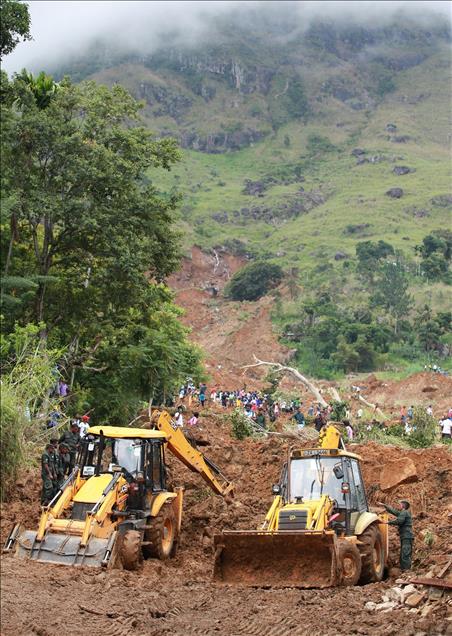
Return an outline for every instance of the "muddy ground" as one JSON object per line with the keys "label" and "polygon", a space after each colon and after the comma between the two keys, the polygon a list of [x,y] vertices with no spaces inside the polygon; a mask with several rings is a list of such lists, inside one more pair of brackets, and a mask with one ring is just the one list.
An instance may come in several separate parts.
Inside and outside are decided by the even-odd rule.
{"label": "muddy ground", "polygon": [[[51,566],[21,561],[9,555],[2,557],[1,636],[35,635],[182,636],[326,636],[354,634],[416,636],[452,634],[451,602],[446,596],[429,604],[428,611],[400,609],[385,613],[364,609],[366,601],[381,602],[383,593],[398,581],[398,537],[391,528],[391,577],[381,583],[361,587],[318,590],[247,588],[212,583],[213,553],[212,536],[223,529],[255,529],[262,520],[272,500],[271,485],[277,481],[290,442],[274,438],[239,442],[231,438],[230,426],[224,413],[216,413],[210,408],[202,414],[195,436],[204,442],[202,449],[236,484],[235,497],[230,503],[211,493],[206,483],[173,459],[170,468],[175,483],[186,487],[181,545],[177,557],[167,562],[147,561],[140,572]],[[271,301],[267,297],[255,303],[232,303],[213,297],[208,288],[212,283],[221,290],[244,260],[225,254],[207,255],[194,247],[190,259],[184,259],[182,269],[169,280],[179,304],[187,310],[184,320],[193,329],[192,338],[206,349],[210,388],[262,387],[265,369],[242,370],[242,365],[253,362],[253,353],[264,359],[286,361],[291,352],[278,343],[270,322]],[[408,576],[436,576],[452,554],[452,463],[450,451],[443,445],[420,451],[370,444],[350,447],[363,456],[363,472],[371,505],[381,500],[393,504],[402,496],[411,500],[416,537],[413,572]],[[399,383],[381,382],[371,375],[364,381],[363,395],[396,416],[401,405],[433,403],[435,415],[451,405],[452,379],[422,373]],[[13,524],[19,522],[34,530],[39,520],[39,473],[31,471],[20,478],[10,501],[2,505],[1,537],[3,541]],[[384,492],[380,490],[380,473],[388,462],[409,457],[416,466],[415,480]],[[313,398],[299,385],[283,380],[287,389],[296,387],[307,406]],[[350,386],[337,387],[346,398],[356,380],[350,377]],[[326,395],[330,383],[320,384]],[[353,413],[359,407],[352,401]]]}
{"label": "muddy ground", "polygon": [[[288,442],[276,438],[238,442],[231,438],[228,423],[220,414],[202,418],[196,436],[204,442],[203,450],[237,483],[234,500],[227,502],[213,494],[202,480],[173,459],[172,473],[176,481],[187,486],[181,548],[176,558],[168,562],[148,561],[139,573],[117,570],[99,571],[88,568],[75,569],[25,562],[8,555],[2,559],[2,635],[33,634],[52,636],[62,633],[74,635],[92,633],[111,635],[186,635],[253,636],[363,634],[451,634],[450,608],[445,597],[434,604],[428,616],[402,608],[386,613],[364,610],[366,601],[381,602],[382,595],[401,574],[392,566],[390,578],[384,582],[361,587],[318,590],[247,588],[212,583],[213,559],[212,536],[223,528],[255,528],[262,519],[271,501],[271,484],[277,480]],[[420,451],[378,446],[373,444],[350,447],[362,455],[364,476],[372,505],[379,499],[392,504],[402,495],[412,501],[416,542],[413,575],[436,575],[452,553],[452,465],[450,451],[444,445]],[[19,483],[12,501],[2,506],[2,535],[13,522],[21,521],[34,528],[38,519],[39,478],[30,472]],[[380,473],[385,464],[401,457],[410,457],[416,465],[417,481],[400,485],[390,491],[382,492],[379,486]],[[391,566],[397,565],[398,539],[391,529]],[[427,530],[429,535],[430,546],[424,541]]]}

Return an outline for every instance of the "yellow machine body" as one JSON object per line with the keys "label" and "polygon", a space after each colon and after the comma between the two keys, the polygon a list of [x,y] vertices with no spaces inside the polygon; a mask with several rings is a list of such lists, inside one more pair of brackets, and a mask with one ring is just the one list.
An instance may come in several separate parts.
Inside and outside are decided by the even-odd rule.
{"label": "yellow machine body", "polygon": [[[118,564],[118,546],[124,525],[140,531],[143,536],[164,509],[171,509],[171,531],[177,538],[181,530],[184,487],[177,487],[171,490],[147,488],[142,499],[143,511],[133,511],[132,518],[128,512],[128,504],[133,496],[131,484],[122,466],[110,464],[108,470],[100,470],[92,466],[90,475],[77,466],[50,503],[42,508],[38,529],[34,531],[25,530],[19,525],[13,527],[2,552],[14,552],[20,557],[34,560],[68,565],[113,566]],[[214,465],[187,441],[182,431],[174,428],[170,415],[165,411],[157,413],[154,419],[154,428],[135,428],[108,426],[89,427],[87,434],[90,440],[133,440],[127,447],[131,452],[143,442],[156,442],[174,454],[193,470],[201,474],[215,492],[224,495],[232,492],[233,484],[225,479]],[[145,478],[141,473],[135,477],[143,484]],[[164,540],[165,526],[161,531]]]}
{"label": "yellow machine body", "polygon": [[[387,515],[378,515],[367,510],[351,514],[351,522],[354,527],[353,532],[338,531],[333,528],[332,521],[337,504],[332,492],[328,492],[328,479],[324,485],[326,492],[311,498],[298,497],[293,500],[285,493],[286,497],[276,494],[261,526],[256,531],[226,531],[214,537],[215,554],[214,579],[221,582],[260,586],[270,585],[306,588],[316,587],[321,588],[340,584],[344,580],[342,552],[344,544],[354,544],[360,550],[360,535],[371,526],[380,533],[382,549],[381,557],[386,564],[388,552]],[[331,464],[340,464],[343,457],[358,464],[361,457],[344,449],[339,430],[333,426],[328,426],[319,434],[319,447],[308,449],[289,449],[286,490],[291,491],[290,468],[293,462],[299,462],[300,473],[303,474],[303,463],[310,467],[317,461],[319,471],[324,471],[325,460]]]}

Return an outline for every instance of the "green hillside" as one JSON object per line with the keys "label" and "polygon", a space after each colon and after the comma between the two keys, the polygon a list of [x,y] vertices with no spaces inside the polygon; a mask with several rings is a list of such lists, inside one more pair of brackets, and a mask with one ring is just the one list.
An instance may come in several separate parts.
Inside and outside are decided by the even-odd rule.
{"label": "green hillside", "polygon": [[447,276],[428,277],[415,248],[430,232],[450,230],[452,204],[450,158],[450,31],[444,20],[432,17],[419,25],[401,14],[391,23],[364,26],[318,21],[301,31],[289,6],[279,12],[272,3],[265,9],[244,9],[213,21],[209,39],[201,44],[162,46],[148,55],[89,54],[64,69],[79,79],[90,77],[107,84],[120,83],[144,103],[143,117],[156,134],[176,136],[182,145],[183,160],[164,178],[162,188],[183,194],[180,215],[185,247],[221,248],[271,260],[296,275],[298,300],[280,305],[274,316],[282,331],[287,331],[287,320],[303,311],[303,301],[325,288],[338,306],[350,311],[366,302],[373,293],[356,273],[356,246],[363,241],[385,241],[394,248],[409,279],[409,291],[415,301],[408,315],[427,302],[433,311],[449,310]]}

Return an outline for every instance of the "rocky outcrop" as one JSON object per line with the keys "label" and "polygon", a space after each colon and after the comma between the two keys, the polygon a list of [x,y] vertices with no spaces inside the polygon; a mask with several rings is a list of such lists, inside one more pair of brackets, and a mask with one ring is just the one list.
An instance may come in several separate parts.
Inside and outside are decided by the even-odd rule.
{"label": "rocky outcrop", "polygon": [[182,147],[200,151],[212,154],[220,154],[228,151],[239,150],[248,146],[252,143],[256,142],[264,138],[268,132],[247,128],[242,130],[237,130],[233,132],[219,131],[204,135],[198,133],[194,131],[183,132],[180,137],[180,142]]}
{"label": "rocky outcrop", "polygon": [[244,207],[239,210],[235,210],[231,212],[225,211],[219,211],[212,214],[211,218],[220,223],[239,223],[244,224],[254,221],[262,221],[271,224],[273,224],[293,218],[307,212],[324,203],[327,199],[327,194],[319,191],[312,191],[308,192],[300,191],[292,199],[275,207],[270,207],[266,205],[257,205],[249,207]]}
{"label": "rocky outcrop", "polygon": [[182,116],[193,106],[193,101],[188,97],[178,92],[173,91],[160,85],[143,82],[139,85],[138,94],[138,99],[144,99],[149,106],[154,107],[153,113],[156,117],[168,115],[176,120],[177,123],[180,123]]}
{"label": "rocky outcrop", "polygon": [[253,181],[249,179],[245,179],[244,183],[244,187],[242,191],[243,194],[255,196],[262,196],[267,187],[266,183],[262,181]]}
{"label": "rocky outcrop", "polygon": [[448,194],[446,195],[438,195],[432,198],[431,201],[432,205],[443,208],[450,208],[452,205],[452,195]]}
{"label": "rocky outcrop", "polygon": [[408,174],[416,172],[416,169],[408,167],[409,166],[395,166],[392,171],[394,174],[399,176]]}
{"label": "rocky outcrop", "polygon": [[391,198],[399,199],[400,198],[404,195],[404,192],[402,188],[399,188],[395,187],[397,188],[392,188],[388,190],[385,194]]}
{"label": "rocky outcrop", "polygon": [[[162,66],[167,67],[176,72],[187,75],[187,71],[193,75],[205,75],[213,77],[223,77],[231,87],[243,94],[249,94],[255,92],[265,95],[269,93],[272,80],[277,71],[263,66],[248,65],[237,59],[203,54],[189,53],[175,49],[167,49],[151,56],[146,59],[146,66],[157,69]],[[198,82],[193,85],[198,86]]]}
{"label": "rocky outcrop", "polygon": [[388,491],[402,484],[414,482],[418,480],[417,470],[413,460],[407,457],[403,457],[392,461],[384,465],[380,474],[380,489],[383,491]]}
{"label": "rocky outcrop", "polygon": [[389,139],[391,142],[396,143],[406,143],[411,140],[411,137],[408,135],[402,135],[400,136],[390,136]]}

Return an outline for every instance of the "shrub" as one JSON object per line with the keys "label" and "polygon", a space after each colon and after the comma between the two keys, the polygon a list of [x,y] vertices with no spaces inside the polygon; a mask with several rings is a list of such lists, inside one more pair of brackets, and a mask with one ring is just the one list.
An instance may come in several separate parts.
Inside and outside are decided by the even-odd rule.
{"label": "shrub", "polygon": [[414,409],[412,422],[413,430],[410,436],[407,438],[410,446],[417,447],[427,447],[433,444],[437,440],[438,434],[438,425],[434,417],[428,414],[424,407],[415,407]]}
{"label": "shrub", "polygon": [[247,265],[236,273],[231,279],[225,289],[225,296],[236,301],[242,301],[244,300],[253,301],[257,300],[263,296],[271,289],[279,284],[283,277],[283,272],[280,266],[262,261],[258,261]]}
{"label": "shrub", "polygon": [[2,356],[3,360],[2,377],[2,413],[0,429],[0,478],[2,486],[1,497],[3,499],[16,479],[20,469],[28,463],[30,451],[35,443],[43,444],[45,440],[40,426],[46,420],[48,415],[56,406],[49,397],[56,380],[54,373],[55,363],[62,353],[44,349],[39,342],[39,327],[31,324],[23,328],[16,327],[14,333],[2,340]]}
{"label": "shrub", "polygon": [[241,410],[237,408],[233,412],[230,418],[232,425],[232,433],[238,440],[242,440],[252,435],[253,431],[247,418]]}
{"label": "shrub", "polygon": [[339,422],[343,420],[346,416],[347,411],[349,406],[348,402],[344,401],[339,401],[335,400],[330,403],[333,408],[330,416],[333,421]]}

